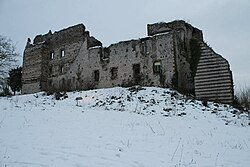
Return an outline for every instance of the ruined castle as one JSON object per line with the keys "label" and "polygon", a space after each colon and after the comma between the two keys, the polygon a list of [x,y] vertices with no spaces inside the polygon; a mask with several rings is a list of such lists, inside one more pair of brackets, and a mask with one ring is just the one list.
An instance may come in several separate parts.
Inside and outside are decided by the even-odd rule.
{"label": "ruined castle", "polygon": [[83,24],[76,25],[53,33],[50,30],[47,34],[41,35],[37,35],[32,42],[29,38],[24,51],[22,81],[23,81],[22,92],[24,94],[42,91],[63,91],[84,90],[96,88],[104,88],[118,86],[130,86],[134,85],[151,86],[168,87],[173,88],[185,93],[189,93],[194,95],[199,99],[218,101],[224,103],[232,103],[233,99],[233,86],[232,75],[228,61],[218,54],[204,42],[202,31],[181,20],[166,23],[163,22],[147,25],[148,36],[143,38],[116,43],[104,48],[101,42],[94,37],[92,37]]}

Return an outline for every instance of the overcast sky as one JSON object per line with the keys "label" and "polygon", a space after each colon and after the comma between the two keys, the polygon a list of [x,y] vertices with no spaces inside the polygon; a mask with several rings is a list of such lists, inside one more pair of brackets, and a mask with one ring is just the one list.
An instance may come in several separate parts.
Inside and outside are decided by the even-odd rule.
{"label": "overcast sky", "polygon": [[22,55],[28,37],[33,38],[39,34],[44,34],[51,30],[53,32],[79,23],[83,23],[91,34],[101,41],[106,46],[120,41],[142,37],[146,37],[146,25],[149,23],[162,22],[168,22],[178,19],[182,19],[190,23],[203,31],[204,39],[216,52],[220,54],[229,61],[234,78],[234,82],[237,88],[250,84],[250,0],[170,0],[47,0],[0,0],[0,34],[11,38],[17,45],[17,49]]}

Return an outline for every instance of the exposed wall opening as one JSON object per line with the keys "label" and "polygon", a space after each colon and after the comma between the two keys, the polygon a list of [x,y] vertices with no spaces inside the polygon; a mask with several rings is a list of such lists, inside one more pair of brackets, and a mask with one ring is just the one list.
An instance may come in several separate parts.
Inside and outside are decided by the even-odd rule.
{"label": "exposed wall opening", "polygon": [[153,69],[154,73],[159,74],[161,73],[161,62],[162,61],[158,60],[154,62],[153,65]]}
{"label": "exposed wall opening", "polygon": [[54,52],[51,52],[50,55],[50,59],[53,60],[54,58]]}
{"label": "exposed wall opening", "polygon": [[111,79],[113,80],[117,78],[118,76],[118,67],[112,67],[110,71],[111,73]]}
{"label": "exposed wall opening", "polygon": [[103,60],[108,59],[109,59],[110,53],[111,52],[110,49],[105,47],[104,49],[103,47]]}
{"label": "exposed wall opening", "polygon": [[134,44],[132,44],[132,50],[133,52],[136,51],[136,45]]}
{"label": "exposed wall opening", "polygon": [[63,57],[65,56],[65,50],[63,49],[61,49],[61,55],[60,53],[61,57]]}
{"label": "exposed wall opening", "polygon": [[59,67],[59,72],[60,74],[64,72],[64,67],[62,66]]}
{"label": "exposed wall opening", "polygon": [[95,82],[98,82],[100,78],[100,75],[99,70],[95,70],[94,73],[94,78]]}
{"label": "exposed wall opening", "polygon": [[139,84],[141,80],[141,77],[140,72],[141,72],[140,68],[140,64],[134,64],[133,67],[133,75],[135,84]]}
{"label": "exposed wall opening", "polygon": [[133,67],[133,76],[136,77],[140,75],[140,64],[134,64]]}

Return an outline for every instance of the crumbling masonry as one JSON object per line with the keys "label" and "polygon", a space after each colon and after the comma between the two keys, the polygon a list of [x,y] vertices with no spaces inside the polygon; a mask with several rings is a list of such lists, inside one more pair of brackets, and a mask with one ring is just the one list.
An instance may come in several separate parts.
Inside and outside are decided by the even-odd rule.
{"label": "crumbling masonry", "polygon": [[96,88],[104,88],[118,86],[130,86],[135,85],[169,87],[174,88],[182,92],[194,94],[198,99],[218,101],[225,103],[232,103],[233,97],[233,87],[232,74],[227,60],[213,51],[203,40],[202,31],[183,21],[180,20],[166,23],[147,24],[148,37],[135,40],[124,41],[110,45],[109,47],[103,47],[101,42],[90,35],[83,24],[76,25],[53,33],[50,31],[44,35],[37,35],[32,43],[29,38],[24,53],[22,82],[23,80],[22,93],[24,94],[42,91],[63,91],[84,90]]}

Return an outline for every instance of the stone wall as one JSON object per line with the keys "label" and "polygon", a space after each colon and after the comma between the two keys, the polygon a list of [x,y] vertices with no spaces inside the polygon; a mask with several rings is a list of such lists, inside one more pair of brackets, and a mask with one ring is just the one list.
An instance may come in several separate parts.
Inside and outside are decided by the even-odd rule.
{"label": "stone wall", "polygon": [[[51,77],[57,77],[61,75],[60,70],[60,68],[64,68],[63,73],[65,73],[69,68],[78,54],[81,43],[88,36],[88,32],[85,32],[85,28],[83,24],[78,24],[80,25],[73,26],[63,30],[56,32],[53,35],[51,31],[44,35],[37,35],[34,39],[32,44],[29,38],[24,52],[23,67],[23,76],[22,78],[23,82],[22,93],[31,93],[40,91],[44,90],[45,91],[53,89],[51,81],[48,79]],[[62,52],[65,54],[62,57]]]}
{"label": "stone wall", "polygon": [[148,31],[148,35],[160,35],[160,36],[170,32],[174,34],[173,37],[173,50],[175,58],[174,65],[175,73],[172,86],[182,92],[194,94],[194,77],[191,70],[190,64],[192,58],[190,45],[190,41],[194,39],[199,41],[203,41],[203,36],[202,31],[197,28],[196,28],[182,20],[179,20],[167,23],[163,22],[152,24],[148,24],[147,27]]}
{"label": "stone wall", "polygon": [[[204,58],[204,49],[201,55],[197,57],[192,48],[192,41],[196,41],[200,44],[203,43],[203,38],[202,31],[183,21],[174,21],[169,23],[164,23],[148,24],[148,37],[134,40],[124,41],[110,45],[109,47],[103,47],[101,42],[90,35],[83,24],[70,27],[54,33],[50,31],[44,35],[37,35],[34,39],[32,44],[30,38],[24,51],[23,78],[23,82],[22,93],[31,93],[41,91],[61,91],[84,90],[96,88],[104,88],[116,86],[130,86],[135,85],[169,87],[174,88],[185,93],[196,94],[198,98],[202,98],[207,97],[208,99],[215,100],[214,96],[203,92],[223,87],[218,83],[203,90],[206,81],[200,79],[208,74],[203,72],[202,62]],[[232,89],[232,77],[222,83],[229,86],[224,89]],[[233,92],[217,91],[222,98],[222,93],[229,93],[231,99]],[[213,54],[216,57],[215,64],[221,62],[220,56]],[[214,64],[214,59],[205,59],[206,63],[210,63]],[[230,70],[228,65],[226,74]],[[217,72],[221,69],[216,67]],[[230,101],[224,101],[223,102],[230,103]],[[211,79],[210,75],[207,79]]]}
{"label": "stone wall", "polygon": [[175,31],[179,31],[181,30],[185,32],[185,37],[188,39],[195,38],[201,40],[203,40],[203,36],[202,31],[195,27],[194,27],[191,25],[182,20],[175,20],[177,21],[167,22],[169,23],[161,22],[152,24],[148,24],[147,26],[148,36],[150,36],[158,34],[166,33],[174,30]]}
{"label": "stone wall", "polygon": [[[50,78],[56,89],[61,89],[60,84],[64,79],[66,83],[70,83],[67,89],[81,89],[100,88],[118,86],[129,86],[137,84],[148,86],[171,86],[172,82],[174,58],[173,57],[173,39],[172,34],[166,34],[162,36],[155,36],[137,40],[123,41],[105,48],[100,46],[87,48],[87,42],[83,43],[81,48],[77,57],[66,72],[59,76],[58,72],[54,77]],[[160,62],[161,68],[159,72],[154,72],[153,67],[155,62]],[[99,80],[95,77],[97,71]],[[136,66],[138,71],[135,71]]]}
{"label": "stone wall", "polygon": [[24,56],[23,65],[22,78],[23,84],[22,89],[22,93],[30,93],[37,92],[41,91],[41,86],[42,68],[42,59],[43,55],[44,45],[38,44],[40,45],[36,45],[33,47],[28,47],[25,49]]}

